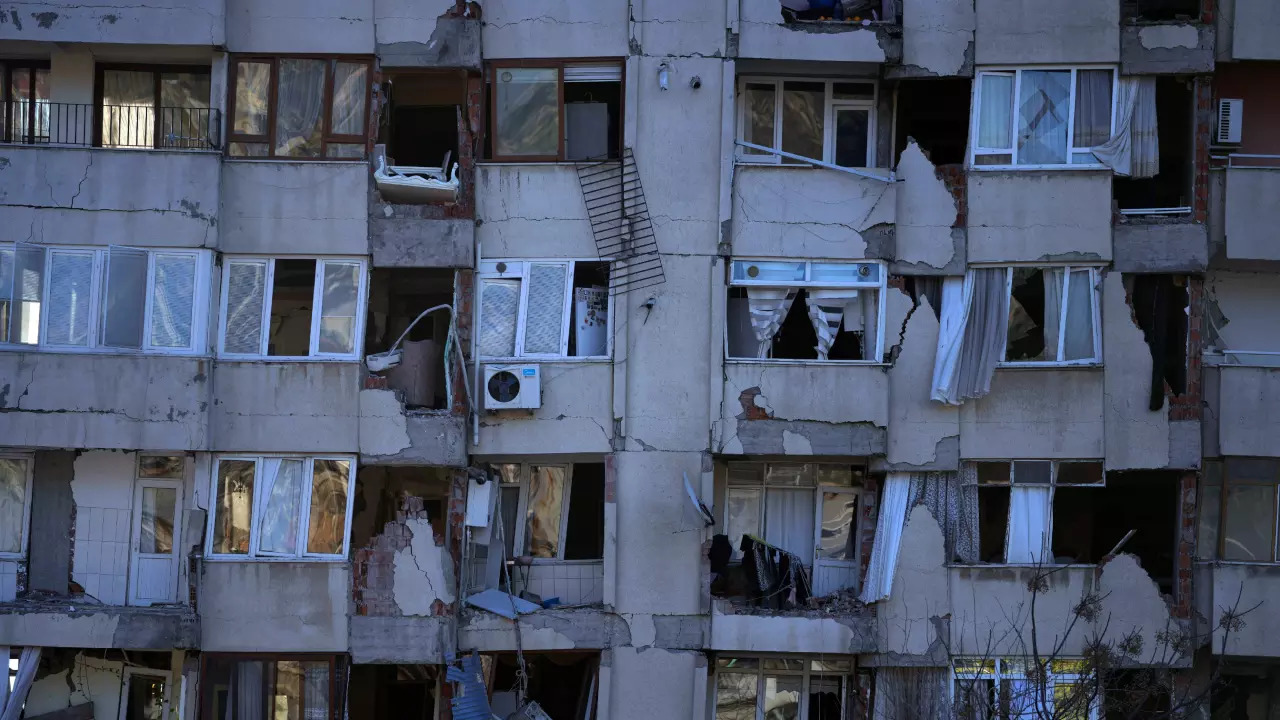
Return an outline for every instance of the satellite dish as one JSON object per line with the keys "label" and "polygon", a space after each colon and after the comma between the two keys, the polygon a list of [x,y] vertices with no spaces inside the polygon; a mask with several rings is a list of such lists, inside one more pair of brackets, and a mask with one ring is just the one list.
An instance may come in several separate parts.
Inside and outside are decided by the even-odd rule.
{"label": "satellite dish", "polygon": [[706,526],[709,527],[715,524],[714,516],[710,509],[700,500],[695,492],[686,472],[683,472],[683,480],[686,491],[695,509],[703,519]]}

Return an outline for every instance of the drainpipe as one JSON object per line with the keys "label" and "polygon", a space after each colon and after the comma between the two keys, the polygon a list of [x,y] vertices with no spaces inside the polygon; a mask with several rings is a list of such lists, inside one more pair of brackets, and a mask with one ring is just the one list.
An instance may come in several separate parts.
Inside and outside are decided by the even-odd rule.
{"label": "drainpipe", "polygon": [[477,239],[475,249],[475,268],[473,272],[472,290],[473,294],[473,324],[471,336],[471,343],[473,358],[474,387],[476,391],[472,400],[473,435],[472,444],[478,447],[480,443],[479,432],[479,405],[482,401],[482,385],[480,361],[478,351],[478,342],[480,313],[479,270],[481,266],[481,242]]}

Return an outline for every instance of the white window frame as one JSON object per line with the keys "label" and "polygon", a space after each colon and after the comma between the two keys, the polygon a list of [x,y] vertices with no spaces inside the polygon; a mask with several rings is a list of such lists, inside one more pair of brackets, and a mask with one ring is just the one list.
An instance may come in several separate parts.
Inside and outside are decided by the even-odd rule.
{"label": "white window frame", "polygon": [[[520,280],[520,295],[516,328],[515,353],[512,357],[480,356],[482,362],[559,361],[607,361],[612,358],[614,338],[614,299],[612,291],[608,294],[607,326],[606,331],[607,343],[605,355],[579,356],[568,354],[569,337],[572,331],[573,291],[573,279],[577,262],[610,264],[608,260],[600,259],[577,258],[571,259],[484,260],[480,264],[476,279],[475,319],[477,332],[484,321],[480,296],[481,283],[485,280],[503,279]],[[567,266],[567,280],[561,324],[560,351],[554,354],[528,353],[524,348],[530,274],[530,268],[535,265],[552,265]]]}
{"label": "white window frame", "polygon": [[[718,701],[719,679],[720,674],[756,676],[756,720],[765,720],[765,676],[786,676],[802,678],[798,720],[809,720],[808,709],[808,698],[812,688],[813,677],[836,678],[841,681],[840,699],[842,712],[848,717],[851,691],[858,665],[852,656],[840,657],[813,655],[763,655],[747,653],[726,653],[715,659],[710,702],[713,713]],[[764,669],[764,661],[773,659],[784,660],[797,660],[803,663],[803,668],[798,670],[786,669]],[[720,667],[720,659],[756,660],[756,667],[752,670],[737,670]],[[826,662],[839,661],[848,663],[848,670],[822,671],[813,669],[813,662]]]}
{"label": "white window frame", "polygon": [[[532,562],[537,565],[560,564],[601,564],[604,558],[570,559],[564,558],[568,528],[568,521],[572,495],[573,471],[576,464],[595,464],[588,461],[580,462],[538,462],[498,463],[502,465],[519,465],[519,499],[512,547],[516,557],[528,555],[527,540],[525,530],[532,473],[532,467],[543,467],[560,468],[564,470],[565,478],[557,547],[557,556],[553,558],[532,557]],[[502,486],[513,487],[512,483],[500,483],[498,489],[500,494]]]}
{"label": "white window frame", "polygon": [[21,522],[20,543],[20,550],[16,552],[0,552],[0,559],[22,560],[26,559],[28,548],[34,463],[34,454],[28,453],[18,453],[0,452],[0,458],[14,460],[20,460],[24,462],[26,470],[24,497],[24,504]]}
{"label": "white window frame", "polygon": [[[1058,329],[1057,347],[1054,360],[1032,361],[1007,361],[1008,347],[1007,331],[1005,347],[997,366],[1009,368],[1026,367],[1030,368],[1084,366],[1100,366],[1103,361],[1102,351],[1101,304],[1101,269],[1097,266],[1082,266],[1023,264],[1024,265],[1003,266],[1006,276],[1005,296],[1012,302],[1012,276],[1015,268],[1029,268],[1044,271],[1063,270],[1063,287]],[[1088,270],[1090,274],[1092,326],[1093,332],[1093,357],[1085,359],[1067,360],[1062,359],[1065,348],[1066,316],[1069,305],[1070,276],[1072,272]]]}
{"label": "white window frame", "polygon": [[[345,256],[310,256],[304,257],[223,255],[217,345],[219,358],[231,360],[252,360],[278,362],[314,362],[333,361],[348,362],[361,360],[368,300],[369,270],[367,261],[363,257]],[[313,293],[308,354],[303,356],[269,355],[271,307],[276,260],[314,260],[316,264]],[[325,268],[328,263],[341,264],[358,264],[359,278],[354,334],[353,353],[327,353],[319,351],[320,325],[322,318]],[[232,263],[265,264],[261,319],[259,329],[259,353],[236,353],[225,350],[230,274],[229,268]]]}
{"label": "white window frame", "polygon": [[[1100,466],[1102,481],[1094,483],[1072,483],[1060,485],[1071,488],[1106,488],[1106,470],[1104,460],[1091,458],[1081,459],[1060,459],[1054,460],[1039,458],[1018,458],[1014,459],[986,459],[965,461],[974,465],[976,475],[976,464],[1007,464],[1009,468],[1009,483],[980,483],[976,486],[980,493],[982,488],[1005,487],[1012,488],[1019,485],[1016,476],[1016,463],[1050,463],[1050,477],[1048,483],[1034,483],[1022,482],[1022,486],[1049,487],[1049,509],[1044,530],[1044,545],[1041,556],[1047,560],[1038,564],[1047,567],[1066,567],[1052,561],[1052,547],[1055,516],[1054,505],[1056,489],[1060,486],[1058,479],[1060,464],[1091,463]],[[1005,563],[989,563],[993,566],[1024,566],[1028,563],[1007,563],[1009,548],[1009,536],[1008,529],[1011,525],[1011,515],[1013,511],[1012,499],[1009,510],[1010,515],[1006,516],[1006,531],[1003,543]],[[1074,563],[1071,565],[1093,567],[1096,563]]]}
{"label": "white window frame", "polygon": [[[352,516],[356,490],[358,458],[353,455],[331,454],[298,455],[290,454],[269,453],[265,454],[222,454],[214,456],[209,486],[210,519],[206,524],[205,559],[219,561],[263,562],[282,561],[342,562],[348,558],[350,548]],[[297,545],[295,552],[288,554],[264,552],[258,548],[261,538],[260,523],[267,498],[263,496],[266,489],[262,475],[265,461],[269,459],[303,461],[304,471],[299,508]],[[345,512],[343,546],[340,554],[309,553],[306,548],[310,518],[311,491],[314,480],[314,464],[315,460],[335,460],[347,462],[349,466],[347,501]],[[254,461],[254,481],[250,527],[250,545],[247,553],[217,553],[214,549],[214,528],[217,519],[218,473],[221,461]]]}
{"label": "white window frame", "polygon": [[[1017,665],[1027,667],[1034,663],[1035,658],[956,658],[951,667],[950,700],[954,708],[957,700],[957,685],[962,682],[971,682],[975,680],[993,680],[998,704],[1001,686],[1005,681],[1027,681],[1026,669],[1017,669]],[[1045,674],[1047,710],[1052,711],[1055,698],[1054,686],[1059,683],[1079,683],[1084,679],[1079,672],[1056,672],[1051,668],[1054,662],[1084,662],[1079,658],[1059,658],[1047,659],[1041,658],[1041,662],[1050,664]],[[1098,694],[1090,705],[1087,720],[1098,720],[1102,697]],[[1035,709],[1017,713],[1017,717],[1039,718],[1041,713]],[[976,663],[978,667],[973,670],[961,669],[960,664]]]}
{"label": "white window frame", "polygon": [[[1101,64],[1096,65],[1054,66],[997,66],[978,68],[973,82],[968,161],[968,169],[981,171],[996,170],[1058,170],[1065,169],[1088,170],[1110,170],[1109,166],[1100,162],[1088,163],[1071,163],[1075,153],[1091,152],[1091,147],[1075,147],[1074,142],[1074,122],[1077,97],[1077,72],[1083,70],[1108,70],[1112,72],[1111,119],[1109,136],[1114,136],[1117,117],[1116,99],[1119,89],[1119,69],[1116,65]],[[1069,71],[1071,75],[1067,127],[1067,157],[1065,163],[1018,165],[1018,105],[1023,71]],[[1003,148],[978,147],[982,103],[981,88],[984,75],[1013,76],[1011,128],[1010,137],[1011,147]],[[1006,154],[1012,159],[1009,164],[992,165],[975,163],[977,155]]]}
{"label": "white window frame", "polygon": [[[823,157],[812,159],[835,165],[835,114],[841,110],[866,110],[868,114],[868,126],[866,150],[867,168],[877,167],[876,146],[877,109],[879,98],[879,84],[876,80],[867,78],[821,78],[798,76],[739,76],[737,86],[736,119],[735,140],[745,141],[747,124],[746,86],[767,84],[774,85],[775,106],[774,111],[774,138],[770,147],[778,151],[782,150],[783,87],[785,82],[823,83],[825,87],[824,96]],[[745,147],[737,146],[735,162],[742,164],[763,165],[784,165],[782,157],[775,154],[758,154],[747,152]],[[872,93],[871,98],[849,99],[834,99],[833,94],[833,85],[846,83],[871,85]],[[796,161],[785,165],[795,167],[807,167],[803,162]]]}
{"label": "white window frame", "polygon": [[[10,278],[10,287],[17,293],[16,260],[18,247],[39,248],[43,253],[38,341],[35,345],[8,341],[0,344],[0,350],[72,353],[170,355],[190,356],[206,354],[209,296],[213,264],[211,251],[198,249],[117,246],[49,245],[30,243],[0,243],[0,251],[12,252],[14,277]],[[104,344],[105,294],[107,290],[109,257],[112,250],[146,254],[147,259],[146,282],[142,323],[142,344],[140,348],[119,347]],[[88,255],[92,257],[91,285],[87,345],[56,344],[48,342],[49,300],[52,258],[56,255]],[[155,346],[151,330],[155,299],[155,265],[157,257],[180,257],[195,260],[195,277],[193,286],[190,343],[186,348]]]}
{"label": "white window frame", "polygon": [[[172,690],[173,678],[171,673],[165,670],[125,665],[124,670],[118,712],[118,720],[128,720],[128,703],[130,684],[133,677],[142,676],[162,679],[164,683],[163,718],[169,718],[173,695]],[[185,676],[183,676],[183,686],[185,690]]]}
{"label": "white window frame", "polygon": [[[877,291],[877,325],[876,346],[871,360],[835,360],[779,358],[753,358],[731,356],[729,349],[727,323],[724,336],[724,355],[727,362],[740,363],[868,365],[883,365],[885,319],[887,296],[888,263],[878,260],[801,260],[782,258],[755,258],[733,257],[729,263],[729,276],[728,287],[763,287],[781,289],[827,289],[858,288],[873,289]],[[788,282],[750,279],[745,273],[739,274],[737,269],[749,267],[753,263],[772,263],[777,262],[804,266],[803,278]],[[814,267],[824,265],[875,265],[878,269],[875,281],[853,281],[813,280]]]}

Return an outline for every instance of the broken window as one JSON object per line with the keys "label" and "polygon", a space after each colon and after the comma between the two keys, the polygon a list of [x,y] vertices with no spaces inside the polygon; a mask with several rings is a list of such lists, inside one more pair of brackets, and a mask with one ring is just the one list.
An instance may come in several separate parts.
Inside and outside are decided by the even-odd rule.
{"label": "broken window", "polygon": [[357,258],[321,259],[227,257],[223,269],[220,356],[240,359],[275,357],[356,360],[359,355],[366,291],[365,261]]}
{"label": "broken window", "polygon": [[829,262],[734,260],[731,265],[727,306],[727,356],[732,359],[821,360],[880,362],[883,351],[883,326],[886,267],[880,262]]}
{"label": "broken window", "polygon": [[411,466],[366,465],[359,468],[359,483],[357,487],[351,529],[352,544],[357,547],[369,546],[372,537],[383,532],[386,524],[395,521],[410,498],[419,498],[439,544],[444,544],[448,532],[447,511],[453,472],[450,468]]}
{"label": "broken window", "polygon": [[457,352],[448,346],[453,323],[452,310],[455,271],[412,268],[373,268],[371,275],[365,342],[366,352],[377,353],[400,350],[400,362],[385,372],[389,387],[401,394],[407,409],[447,409],[451,405],[446,377],[457,361]]}
{"label": "broken window", "polygon": [[1122,7],[1123,15],[1127,18],[1135,18],[1146,21],[1167,21],[1171,20],[1194,21],[1198,20],[1200,16],[1200,0],[1124,0]]}
{"label": "broken window", "polygon": [[207,149],[218,147],[217,130],[210,106],[210,68],[206,66],[170,66],[155,68],[133,65],[98,65],[97,70],[98,107],[99,121],[97,144],[103,147],[120,148]]}
{"label": "broken window", "polygon": [[337,720],[342,716],[340,699],[334,697],[335,688],[345,687],[345,683],[337,682],[340,658],[328,655],[236,655],[204,653],[200,682],[201,717],[237,720],[262,720],[270,717],[279,720]]}
{"label": "broken window", "polygon": [[1152,274],[1125,277],[1125,283],[1133,313],[1148,345],[1152,359],[1152,369],[1149,410],[1159,410],[1164,404],[1166,389],[1174,395],[1185,394],[1187,379],[1187,343],[1189,323],[1189,310],[1188,279],[1184,276]]}
{"label": "broken window", "polygon": [[367,109],[370,91],[370,60],[358,57],[330,58],[234,56],[231,61],[228,147],[230,156],[264,158],[361,160],[365,157]]}
{"label": "broken window", "polygon": [[1101,362],[1098,290],[1099,282],[1098,269],[1088,267],[1030,267],[1019,266],[1007,268],[1010,299],[1004,365],[1043,364],[1067,365],[1090,364]]}
{"label": "broken window", "polygon": [[573,357],[606,359],[610,354],[610,331],[611,300],[608,291],[609,273],[608,264],[602,261],[483,261],[480,268],[478,314],[477,322],[479,354],[484,359],[517,358],[552,359]]}
{"label": "broken window", "polygon": [[[50,142],[49,61],[40,61],[0,60],[0,141],[27,144]],[[74,138],[57,137],[57,141],[69,141]],[[80,144],[84,144],[85,138],[80,140]]]}
{"label": "broken window", "polygon": [[623,64],[615,62],[530,61],[492,62],[488,72],[489,96],[490,159],[502,161],[569,161],[615,159],[621,157],[622,130]]}
{"label": "broken window", "polygon": [[30,510],[30,503],[32,476],[32,458],[28,455],[0,454],[0,558],[23,559],[27,545],[27,532]]}
{"label": "broken window", "polygon": [[346,717],[350,720],[435,720],[438,716],[436,709],[438,701],[443,706],[440,695],[442,670],[438,666],[413,664],[357,664],[351,666],[351,670]]}
{"label": "broken window", "polygon": [[1280,679],[1280,669],[1272,664],[1254,664],[1234,661],[1213,677],[1210,693],[1210,717],[1214,720],[1271,720],[1280,708],[1280,698],[1276,697],[1275,688]]}
{"label": "broken window", "polygon": [[507,557],[529,556],[544,560],[598,560],[603,558],[604,468],[603,463],[573,463],[564,465],[542,464],[504,464],[499,467],[501,482],[501,514]]}
{"label": "broken window", "polygon": [[1113,99],[1116,94],[1115,70],[1085,68],[1037,69],[981,69],[974,84],[975,102],[971,162],[973,166],[1012,169],[1050,168],[1068,166],[1102,166],[1089,148],[1107,143],[1113,132]]}
{"label": "broken window", "polygon": [[1200,523],[1197,556],[1201,558],[1243,562],[1276,562],[1280,557],[1277,553],[1277,502],[1280,497],[1280,461],[1269,458],[1228,457],[1223,464],[1206,463],[1200,502]]}
{"label": "broken window", "polygon": [[458,202],[459,147],[470,142],[470,134],[464,123],[467,88],[466,71],[385,70],[381,89],[386,101],[380,120],[374,157],[374,180],[383,199],[388,202],[410,204]]}
{"label": "broken window", "polygon": [[721,656],[716,659],[714,683],[715,691],[715,720],[756,720],[761,712],[765,718],[784,720],[836,720],[847,717],[846,699],[851,697],[852,675],[855,663],[852,659],[814,658],[803,656]]}
{"label": "broken window", "polygon": [[545,717],[528,713],[520,714],[516,690],[520,683],[520,674],[527,674],[525,702],[535,703],[550,719],[595,720],[597,703],[600,696],[599,681],[600,653],[566,652],[526,653],[520,657],[513,653],[502,653],[484,657],[485,685],[490,691],[490,704],[494,715],[498,717],[524,718]]}
{"label": "broken window", "polygon": [[963,165],[966,159],[970,120],[971,80],[964,78],[930,78],[899,81],[896,91],[894,154],[894,167],[911,139],[916,142],[935,166],[950,165]]}
{"label": "broken window", "polygon": [[170,354],[194,354],[202,352],[204,316],[199,310],[206,303],[212,254],[199,250],[151,250],[116,246],[97,248],[19,244],[0,246],[0,344],[85,351],[135,351]]}
{"label": "broken window", "polygon": [[1061,658],[1043,660],[1016,658],[958,658],[953,661],[953,703],[957,717],[963,720],[987,720],[994,718],[1013,720],[1046,717],[1080,720],[1096,717],[1100,698],[1095,686],[1095,675],[1089,662],[1083,659]]}
{"label": "broken window", "polygon": [[292,559],[302,557],[330,559],[346,558],[352,505],[353,460],[349,457],[271,456],[221,456],[216,460],[211,493],[214,503],[208,534],[206,555],[228,559]]}
{"label": "broken window", "polygon": [[[858,581],[859,549],[857,522],[861,480],[861,471],[849,465],[733,462],[728,464],[722,518],[734,562],[742,562],[744,540],[752,539],[794,554],[811,574],[815,595],[825,595],[840,589],[853,588]],[[734,578],[727,577],[716,586],[732,595],[730,587]]]}
{"label": "broken window", "polygon": [[122,706],[119,720],[166,720],[171,700],[169,689],[170,674],[160,669],[150,669],[127,666],[123,668],[123,686],[121,694]]}
{"label": "broken window", "polygon": [[[1055,526],[1059,511],[1055,503],[1055,491],[1081,488],[1100,489],[1104,482],[1101,461],[1066,462],[1042,460],[1011,460],[974,462],[978,487],[979,529],[979,554],[984,562],[1009,563],[1015,564],[1043,562],[1048,564],[1085,562],[1089,560],[1065,556],[1058,558],[1045,555],[1051,548],[1051,541],[1056,541]],[[1074,515],[1069,503],[1064,503],[1062,523],[1069,526]],[[999,512],[1007,508],[1007,514],[1003,522]],[[1063,538],[1070,534],[1064,529]]]}
{"label": "broken window", "polygon": [[[738,159],[745,162],[803,164],[805,158],[843,167],[870,167],[875,165],[874,140],[876,84],[870,81],[845,81],[793,78],[748,77],[739,79],[739,106],[738,139],[743,145]],[[783,157],[777,151],[800,157]]]}
{"label": "broken window", "polygon": [[1113,198],[1122,215],[1131,216],[1190,215],[1193,206],[1194,110],[1193,80],[1185,77],[1161,76],[1148,79],[1147,85],[1140,90],[1137,98],[1132,122],[1144,124],[1149,134],[1156,136],[1146,140],[1146,148],[1152,151],[1141,177],[1117,174],[1113,179]]}

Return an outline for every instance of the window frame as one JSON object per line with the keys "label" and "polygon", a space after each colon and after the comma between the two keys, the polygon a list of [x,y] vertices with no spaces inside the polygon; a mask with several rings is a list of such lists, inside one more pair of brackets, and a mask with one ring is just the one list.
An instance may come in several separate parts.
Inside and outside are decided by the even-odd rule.
{"label": "window frame", "polygon": [[[564,559],[568,530],[574,468],[578,464],[598,464],[590,461],[523,461],[494,463],[498,466],[518,466],[519,490],[519,498],[517,507],[514,537],[509,539],[514,557],[530,555],[526,530],[529,497],[533,467],[564,469],[564,485],[560,512],[559,535],[557,542],[557,556],[553,558],[531,556],[531,561],[535,565],[572,564],[590,565],[603,563],[603,551],[601,558],[574,559]],[[499,480],[497,489],[500,495],[503,486],[512,487],[514,483],[505,483]]]}
{"label": "window frame", "polygon": [[[270,54],[254,53],[233,53],[228,56],[227,84],[228,88],[225,153],[228,160],[239,161],[368,162],[373,78],[376,58],[371,55],[291,53]],[[279,63],[281,59],[325,61],[325,91],[322,107],[320,157],[275,155],[275,143],[279,81]],[[335,68],[339,63],[364,64],[366,77],[363,111],[364,132],[360,135],[336,135],[331,132]],[[269,64],[266,135],[252,135],[236,132],[235,128],[238,67],[240,62]],[[364,149],[360,157],[329,157],[328,152],[329,144],[359,144]],[[267,154],[260,156],[235,155],[231,153],[232,143],[264,143],[267,147]]]}
{"label": "window frame", "polygon": [[[207,354],[208,313],[213,267],[213,251],[194,248],[167,248],[114,245],[99,246],[42,244],[18,242],[0,244],[0,250],[14,253],[13,271],[16,275],[9,280],[12,291],[17,291],[17,252],[20,247],[39,248],[43,253],[40,299],[40,313],[37,343],[0,342],[0,351],[142,355],[198,356]],[[51,260],[55,254],[91,256],[92,262],[87,339],[85,345],[56,344],[47,341],[51,271]],[[145,253],[147,261],[143,306],[141,345],[137,348],[105,345],[105,309],[110,255],[113,250],[134,253]],[[155,345],[151,327],[155,304],[156,259],[165,256],[190,258],[196,263],[192,294],[192,313],[189,345],[183,349]]]}
{"label": "window frame", "polygon": [[[353,362],[361,360],[362,356],[370,276],[368,260],[359,256],[279,256],[226,254],[222,256],[216,349],[218,359],[241,361],[292,362]],[[302,356],[269,355],[272,292],[276,260],[314,260],[316,264],[313,291],[308,355]],[[353,332],[353,351],[349,353],[332,353],[319,351],[320,323],[323,311],[324,274],[327,263],[359,265],[359,282],[356,292],[356,314]],[[229,300],[230,266],[235,263],[248,264],[265,264],[258,353],[236,353],[225,350]]]}
{"label": "window frame", "polygon": [[[198,151],[202,150],[220,152],[220,148],[215,145],[205,148],[168,147],[161,144],[162,109],[161,101],[162,75],[180,73],[210,76],[210,96],[207,101],[209,115],[205,123],[210,126],[217,120],[214,116],[212,70],[211,65],[118,63],[109,63],[97,62],[95,68],[92,147],[103,147],[104,96],[105,90],[104,77],[105,71],[146,72],[152,74],[153,87],[152,108],[154,112],[153,127],[153,142],[150,149],[169,150]],[[120,149],[145,149],[145,146],[138,145]]]}
{"label": "window frame", "polygon": [[[11,144],[44,144],[50,141],[49,135],[36,135],[37,125],[36,111],[41,101],[48,105],[51,100],[38,98],[28,104],[25,125],[28,131],[14,138],[14,105],[20,101],[12,99],[13,77],[15,71],[22,71],[28,74],[28,87],[34,88],[36,84],[36,72],[42,70],[51,73],[51,62],[47,60],[11,58],[0,58],[0,105],[3,115],[0,119],[0,143]],[[46,123],[45,131],[49,129]]]}
{"label": "window frame", "polygon": [[[949,698],[952,707],[956,707],[957,683],[966,681],[991,680],[995,685],[997,704],[1001,702],[1000,688],[1004,681],[1035,682],[1027,679],[1027,670],[1036,658],[1030,657],[958,657],[952,660],[950,669]],[[1045,693],[1050,711],[1056,699],[1054,689],[1058,683],[1088,683],[1089,677],[1078,672],[1058,672],[1052,669],[1054,663],[1086,662],[1081,658],[1054,658],[1040,660],[1045,666]],[[1093,698],[1086,716],[1087,720],[1100,720],[1102,695],[1098,694]],[[962,671],[957,666],[965,662],[979,664],[976,671]],[[1006,665],[1024,665],[1023,670],[1006,670]],[[1033,708],[1028,711],[1034,716],[1038,716],[1040,711]],[[1019,717],[1023,716],[1025,710],[1015,713]],[[1004,717],[997,709],[996,715]]]}
{"label": "window frame", "polygon": [[[489,109],[488,120],[484,125],[484,147],[488,152],[487,161],[495,163],[567,163],[574,164],[596,161],[565,160],[566,148],[564,99],[565,93],[564,70],[565,66],[617,64],[620,69],[618,147],[622,153],[625,148],[627,73],[626,57],[598,57],[529,59],[497,59],[485,61],[484,78],[487,85],[485,96]],[[558,148],[556,156],[504,155],[497,154],[495,141],[499,131],[499,122],[495,109],[497,105],[497,83],[494,76],[500,68],[557,69],[558,137]],[[621,158],[611,158],[606,161],[616,162]]]}
{"label": "window frame", "polygon": [[[213,455],[209,487],[210,520],[206,524],[204,549],[206,560],[221,562],[345,562],[350,554],[351,530],[358,465],[358,456],[344,454],[226,453]],[[260,550],[262,512],[265,502],[262,476],[265,460],[302,460],[304,467],[303,481],[300,490],[297,546],[292,554],[265,552]],[[336,460],[348,463],[347,498],[345,513],[343,547],[340,554],[313,553],[306,549],[310,524],[311,491],[314,480],[314,466],[316,460]],[[224,461],[250,461],[254,463],[253,493],[251,503],[249,548],[245,553],[219,553],[214,550],[214,529],[217,520],[218,476],[220,464]]]}
{"label": "window frame", "polygon": [[998,368],[1090,367],[1100,367],[1103,363],[1102,344],[1101,309],[1102,267],[1095,265],[1014,264],[998,266],[1005,270],[1005,295],[1012,304],[1012,278],[1014,270],[1020,268],[1029,268],[1042,271],[1063,270],[1063,286],[1061,304],[1059,312],[1056,357],[1061,357],[1065,351],[1066,314],[1069,308],[1070,275],[1074,272],[1088,270],[1090,274],[1090,286],[1093,291],[1090,296],[1093,349],[1093,356],[1087,359],[1067,360],[1007,360],[1008,350],[1008,334],[1006,329],[1004,350],[997,364]]}
{"label": "window frame", "polygon": [[[213,659],[237,662],[265,662],[277,663],[281,661],[312,662],[326,661],[329,666],[329,692],[327,700],[329,720],[340,720],[338,704],[339,697],[338,674],[343,664],[340,656],[330,653],[273,653],[229,652],[203,652],[200,654],[199,679],[197,686],[197,698],[199,705],[197,717],[202,715],[209,700],[209,693],[212,689],[212,683],[206,681],[209,672],[208,665],[209,660]],[[183,685],[185,690],[185,677]]]}
{"label": "window frame", "polygon": [[[1114,135],[1117,118],[1117,96],[1119,88],[1120,67],[1112,64],[1081,64],[1076,65],[1018,66],[987,66],[976,69],[973,82],[968,149],[966,161],[967,169],[983,171],[1054,170],[1070,169],[1079,170],[1112,170],[1101,162],[1072,164],[1071,159],[1075,153],[1090,152],[1091,148],[1074,147],[1074,124],[1078,86],[1078,70],[1109,70],[1112,75],[1110,126],[1109,137]],[[1067,119],[1066,162],[1059,164],[1018,164],[1018,102],[1023,71],[1071,71],[1068,118]],[[982,147],[978,145],[982,104],[981,88],[984,75],[1004,76],[1013,75],[1011,127],[1010,140],[1012,147],[1004,148]],[[978,155],[1009,154],[1009,164],[980,165],[975,162]]]}
{"label": "window frame", "polygon": [[[1013,510],[1012,493],[1010,497],[1009,515],[1005,519],[1005,537],[1003,541],[1003,562],[982,564],[995,567],[1019,567],[1034,565],[1046,567],[1093,567],[1098,563],[1082,563],[1060,564],[1051,561],[1055,517],[1054,500],[1057,487],[1105,489],[1107,480],[1105,460],[1097,458],[1078,458],[1058,459],[1036,458],[1013,458],[1009,459],[971,459],[961,461],[973,465],[976,492],[980,493],[983,488],[1005,487],[1011,489],[1019,485],[1016,476],[1016,463],[1050,463],[1050,475],[1047,483],[1022,482],[1021,486],[1049,487],[1047,522],[1043,530],[1042,562],[1038,563],[1011,563],[1007,561],[1010,537],[1009,530]],[[1101,472],[1101,482],[1091,483],[1060,483],[1058,479],[1060,466],[1064,464],[1096,464]],[[992,482],[984,483],[978,480],[977,469],[978,464],[1004,464],[1008,466],[1009,480],[1005,482]]]}
{"label": "window frame", "polygon": [[[735,141],[745,141],[747,122],[747,85],[770,84],[774,86],[774,135],[772,149],[781,151],[783,134],[784,86],[786,82],[824,83],[823,128],[823,158],[812,158],[835,166],[836,139],[835,130],[836,113],[841,110],[866,110],[868,114],[866,149],[867,168],[877,167],[876,137],[877,123],[877,109],[880,97],[879,82],[873,78],[831,78],[788,75],[742,75],[737,78],[735,108]],[[780,155],[747,152],[747,148],[736,146],[734,160],[736,164],[799,167],[814,167],[801,161],[785,162]],[[863,84],[872,86],[872,94],[869,100],[834,99],[833,85],[844,83]]]}
{"label": "window frame", "polygon": [[[814,662],[832,662],[834,657],[827,655],[801,654],[774,654],[740,653],[720,653],[714,660],[711,670],[711,703],[713,717],[718,704],[719,678],[721,674],[736,675],[756,675],[756,720],[765,720],[765,676],[802,677],[797,720],[809,720],[808,708],[808,698],[811,693],[813,678],[835,678],[841,681],[840,701],[842,714],[847,715],[850,709],[851,691],[856,685],[855,675],[858,671],[857,659],[853,656],[836,656],[835,661],[849,663],[846,670],[813,670]],[[767,660],[785,660],[800,661],[804,666],[800,669],[782,669],[764,668]],[[721,667],[721,660],[755,660],[755,668],[750,670],[738,670]]]}
{"label": "window frame", "polygon": [[[614,293],[607,292],[606,335],[606,355],[577,356],[568,354],[568,341],[572,332],[574,276],[576,266],[579,262],[608,265],[611,277],[613,270],[610,260],[575,258],[569,259],[557,258],[553,259],[482,260],[476,272],[475,283],[477,291],[474,306],[476,329],[483,328],[483,306],[480,295],[484,281],[502,279],[520,281],[514,353],[511,357],[479,355],[480,363],[506,363],[559,361],[564,362],[604,362],[612,360],[614,351]],[[526,353],[524,349],[528,302],[530,268],[535,265],[567,265],[565,302],[561,322],[560,352],[555,354]],[[497,265],[505,265],[505,270],[499,270]]]}
{"label": "window frame", "polygon": [[9,452],[0,452],[0,459],[15,460],[23,461],[25,468],[25,479],[24,502],[20,533],[20,549],[16,552],[0,551],[0,560],[25,560],[29,549],[30,531],[30,520],[35,457],[33,453]]}
{"label": "window frame", "polygon": [[[795,288],[800,289],[874,289],[877,293],[877,332],[873,360],[769,358],[738,357],[730,354],[727,322],[724,330],[723,347],[725,361],[731,363],[756,363],[810,365],[884,365],[884,334],[887,298],[888,263],[881,260],[841,260],[747,257],[734,256],[726,263],[727,279],[726,288],[744,288],[755,287],[781,289]],[[734,279],[735,269],[739,263],[750,263],[755,262],[766,263],[779,262],[804,265],[804,279],[787,283],[769,280]],[[823,264],[842,265],[876,265],[879,269],[877,281],[816,281],[812,279],[814,266]],[[727,310],[729,297],[726,291],[725,304]]]}
{"label": "window frame", "polygon": [[[1198,495],[1204,496],[1203,486],[1216,486],[1218,493],[1218,506],[1211,511],[1218,517],[1211,558],[1200,558],[1198,550],[1196,560],[1228,564],[1253,565],[1272,565],[1280,563],[1280,474],[1268,481],[1255,478],[1233,479],[1230,471],[1234,461],[1254,461],[1277,462],[1274,458],[1250,456],[1231,456],[1220,462],[1216,483],[1209,475],[1207,466],[1202,473],[1202,487],[1198,487]],[[1226,558],[1228,501],[1232,486],[1273,487],[1273,499],[1271,517],[1272,540],[1271,545],[1271,560],[1243,560]],[[1205,512],[1204,503],[1198,501],[1198,512]],[[1199,520],[1197,526],[1197,536],[1199,532]]]}

